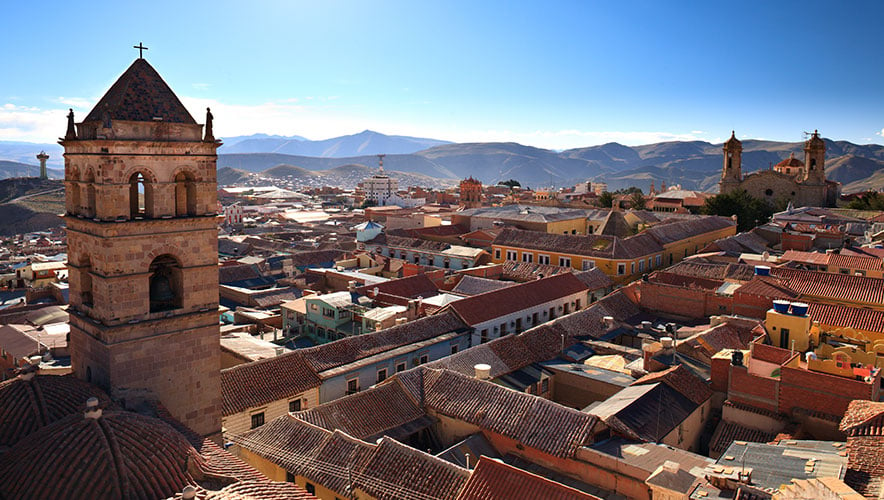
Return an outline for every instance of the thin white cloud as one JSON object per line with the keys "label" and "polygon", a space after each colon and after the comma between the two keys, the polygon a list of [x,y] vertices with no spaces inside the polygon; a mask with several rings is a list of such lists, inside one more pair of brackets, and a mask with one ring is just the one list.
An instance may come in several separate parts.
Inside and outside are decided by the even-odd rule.
{"label": "thin white cloud", "polygon": [[878,132],[876,132],[876,135],[883,137],[884,137],[884,128],[882,128],[882,130]]}
{"label": "thin white cloud", "polygon": [[98,99],[89,99],[77,97],[59,97],[55,99],[55,103],[56,102],[69,106],[73,108],[77,108],[82,110],[86,110],[90,109],[93,104]]}

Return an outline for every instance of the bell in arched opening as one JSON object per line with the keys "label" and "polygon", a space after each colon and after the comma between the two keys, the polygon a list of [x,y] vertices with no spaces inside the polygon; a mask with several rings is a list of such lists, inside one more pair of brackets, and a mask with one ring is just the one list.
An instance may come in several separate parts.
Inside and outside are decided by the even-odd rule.
{"label": "bell in arched opening", "polygon": [[155,312],[171,310],[181,307],[181,298],[178,289],[179,276],[175,273],[180,271],[177,261],[173,258],[168,256],[162,256],[154,260],[150,267],[151,274],[149,286],[150,306],[150,312]]}

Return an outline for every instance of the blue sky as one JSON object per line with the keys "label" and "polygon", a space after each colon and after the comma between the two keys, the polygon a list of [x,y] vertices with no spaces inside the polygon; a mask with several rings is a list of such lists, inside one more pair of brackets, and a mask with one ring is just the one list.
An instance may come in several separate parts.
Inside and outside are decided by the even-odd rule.
{"label": "blue sky", "polygon": [[141,41],[149,48],[144,57],[160,72],[200,122],[205,105],[212,106],[218,137],[264,132],[320,139],[372,129],[389,134],[415,135],[463,142],[506,141],[559,149],[611,142],[634,144],[681,139],[723,140],[734,128],[741,137],[799,141],[803,131],[817,128],[827,137],[861,143],[884,143],[884,29],[884,2],[663,2],[319,1],[241,1],[179,2],[11,2],[3,6],[4,30],[0,44],[0,139],[51,142],[64,131],[64,111],[71,105],[81,118],[138,54],[131,47]]}

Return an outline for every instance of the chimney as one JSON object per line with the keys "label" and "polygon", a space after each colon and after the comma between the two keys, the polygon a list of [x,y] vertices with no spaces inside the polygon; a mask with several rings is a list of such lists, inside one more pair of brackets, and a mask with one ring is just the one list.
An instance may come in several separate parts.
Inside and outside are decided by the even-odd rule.
{"label": "chimney", "polygon": [[475,378],[482,380],[487,380],[491,379],[490,374],[491,367],[487,364],[474,364]]}
{"label": "chimney", "polygon": [[84,413],[85,418],[92,419],[99,419],[102,415],[102,409],[98,406],[99,402],[98,398],[93,396],[87,399],[86,404],[86,409]]}
{"label": "chimney", "polygon": [[285,348],[280,346],[279,346],[275,348],[275,355],[278,356],[282,355],[285,351]]}
{"label": "chimney", "polygon": [[409,321],[407,320],[409,319],[402,317],[395,319],[395,324],[398,325],[396,326],[405,324]]}
{"label": "chimney", "polygon": [[355,281],[349,281],[348,284],[348,291],[351,293],[355,293],[356,291],[357,286],[357,282]]}
{"label": "chimney", "polygon": [[612,331],[614,328],[614,318],[611,316],[604,316],[602,320],[606,332]]}
{"label": "chimney", "polygon": [[181,496],[182,500],[195,500],[197,492],[195,487],[191,485],[188,485],[183,488]]}

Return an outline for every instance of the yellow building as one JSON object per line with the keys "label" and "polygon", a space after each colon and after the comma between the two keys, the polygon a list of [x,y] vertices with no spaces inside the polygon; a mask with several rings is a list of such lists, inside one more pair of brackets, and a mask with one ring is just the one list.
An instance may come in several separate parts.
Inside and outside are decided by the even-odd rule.
{"label": "yellow building", "polygon": [[314,407],[319,405],[319,386],[293,396],[277,400],[258,406],[244,408],[237,412],[229,414],[225,411],[222,417],[222,431],[224,436],[239,435],[273,420],[292,411],[299,411]]}
{"label": "yellow building", "polygon": [[505,228],[492,243],[492,261],[496,263],[510,261],[545,264],[572,268],[578,270],[600,269],[618,283],[629,282],[652,270],[668,266],[696,252],[710,242],[735,234],[737,228],[730,219],[718,217],[705,217],[660,224],[631,237],[623,238],[605,235],[583,235],[539,234],[535,232]]}

